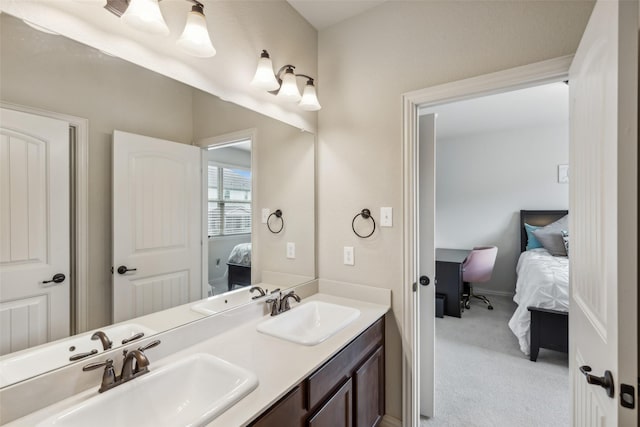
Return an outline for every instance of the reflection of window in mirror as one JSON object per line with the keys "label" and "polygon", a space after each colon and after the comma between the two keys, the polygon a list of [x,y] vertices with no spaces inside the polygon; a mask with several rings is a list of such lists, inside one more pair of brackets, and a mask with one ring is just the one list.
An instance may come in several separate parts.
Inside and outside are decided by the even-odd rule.
{"label": "reflection of window in mirror", "polygon": [[252,174],[251,169],[251,140],[243,140],[234,143],[208,147],[207,161],[207,191],[208,195],[207,206],[207,231],[209,239],[208,254],[209,282],[209,295],[216,295],[251,285]]}

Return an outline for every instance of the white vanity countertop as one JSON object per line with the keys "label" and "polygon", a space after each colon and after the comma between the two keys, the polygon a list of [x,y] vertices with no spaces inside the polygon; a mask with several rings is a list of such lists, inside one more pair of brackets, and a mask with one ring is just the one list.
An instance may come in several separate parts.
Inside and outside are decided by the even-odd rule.
{"label": "white vanity countertop", "polygon": [[[260,333],[256,329],[257,325],[270,316],[255,318],[242,323],[236,327],[157,361],[153,360],[153,350],[149,350],[151,362],[150,369],[166,365],[193,353],[208,353],[251,371],[257,375],[259,382],[257,388],[210,423],[208,427],[224,427],[243,426],[249,423],[330,358],[387,312],[389,308],[388,304],[371,303],[349,298],[339,297],[323,293],[318,293],[304,299],[303,302],[316,300],[328,302],[360,309],[360,316],[346,327],[325,341],[315,346],[307,346],[294,343]],[[86,391],[17,420],[6,426],[32,426],[67,407],[71,401],[78,402],[97,394],[98,383],[95,389]]]}

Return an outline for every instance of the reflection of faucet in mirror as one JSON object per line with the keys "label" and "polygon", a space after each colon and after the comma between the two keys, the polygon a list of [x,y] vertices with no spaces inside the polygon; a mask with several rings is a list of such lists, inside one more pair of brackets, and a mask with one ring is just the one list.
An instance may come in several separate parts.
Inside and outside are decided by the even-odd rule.
{"label": "reflection of faucet in mirror", "polygon": [[107,336],[104,332],[100,331],[96,331],[91,337],[91,340],[100,340],[105,351],[111,349],[113,343]]}
{"label": "reflection of faucet in mirror", "polygon": [[258,291],[260,295],[256,295],[252,296],[252,299],[257,299],[261,297],[266,295],[265,291],[259,286],[254,286],[249,289],[250,294],[251,293],[255,292],[253,291]]}

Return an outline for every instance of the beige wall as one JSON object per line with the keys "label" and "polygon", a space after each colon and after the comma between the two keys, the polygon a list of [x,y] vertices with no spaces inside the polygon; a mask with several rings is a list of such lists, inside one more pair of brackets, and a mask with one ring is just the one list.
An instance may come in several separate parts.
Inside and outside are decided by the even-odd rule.
{"label": "beige wall", "polygon": [[[252,146],[257,160],[257,165],[252,165],[252,171],[259,176],[257,192],[254,196],[253,227],[252,237],[258,241],[252,262],[252,272],[258,273],[251,280],[258,283],[264,270],[312,277],[316,277],[315,258],[315,154],[315,135],[308,133],[260,114],[220,100],[200,91],[194,91],[194,141],[253,128],[256,128],[256,140]],[[261,220],[261,208],[269,208],[271,212],[281,208],[285,224],[281,233],[271,234]],[[294,242],[296,246],[296,259],[286,259],[286,242]]]}
{"label": "beige wall", "polygon": [[[401,95],[405,92],[574,53],[594,3],[577,1],[497,1],[493,2],[443,1],[408,2],[396,1],[385,3],[363,14],[322,31],[319,35],[319,96],[324,107],[319,113],[318,164],[318,269],[321,278],[359,283],[392,289],[394,311],[387,321],[387,413],[397,418],[401,418],[401,348],[398,327],[402,314],[401,290],[402,286],[402,134]],[[371,239],[358,239],[351,231],[351,219],[362,207],[370,208],[377,216],[382,205],[394,208],[394,228],[379,229]],[[342,264],[342,248],[347,245],[355,247],[355,267]]]}
{"label": "beige wall", "polygon": [[88,297],[89,329],[98,328],[111,323],[111,309],[112,293],[110,268],[112,260],[111,229],[111,167],[112,147],[111,138],[114,129],[190,144],[192,136],[192,99],[190,87],[122,60],[105,55],[65,38],[41,33],[30,28],[17,19],[1,14],[1,24],[0,99],[3,101],[89,119],[89,180],[88,223],[89,233],[88,274]]}

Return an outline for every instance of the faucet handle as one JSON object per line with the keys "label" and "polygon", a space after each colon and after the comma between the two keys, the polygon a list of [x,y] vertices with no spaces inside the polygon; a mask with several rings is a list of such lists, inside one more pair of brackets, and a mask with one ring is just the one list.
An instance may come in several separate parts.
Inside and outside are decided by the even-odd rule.
{"label": "faucet handle", "polygon": [[265,291],[259,286],[252,286],[249,290],[250,293],[253,293],[254,291],[258,291],[259,295],[256,295],[251,298],[253,299],[257,299],[261,297],[266,295]]}
{"label": "faucet handle", "polygon": [[157,347],[157,346],[161,344],[161,341],[159,340],[155,340],[145,345],[138,348],[138,352],[139,351],[143,352],[151,348]]}
{"label": "faucet handle", "polygon": [[271,316],[275,316],[279,313],[279,309],[280,301],[278,298],[270,298],[264,301],[269,307],[270,305],[270,312]]}
{"label": "faucet handle", "polygon": [[118,378],[117,378],[113,364],[113,359],[107,359],[102,362],[91,363],[83,366],[82,370],[86,372],[87,371],[94,370],[103,367],[105,368],[103,373],[101,385],[98,391],[101,393],[117,385]]}
{"label": "faucet handle", "polygon": [[91,363],[84,366],[83,366],[82,370],[86,372],[87,371],[94,370],[99,368],[104,367],[107,369],[113,367],[113,360],[111,359],[107,359],[104,361]]}

